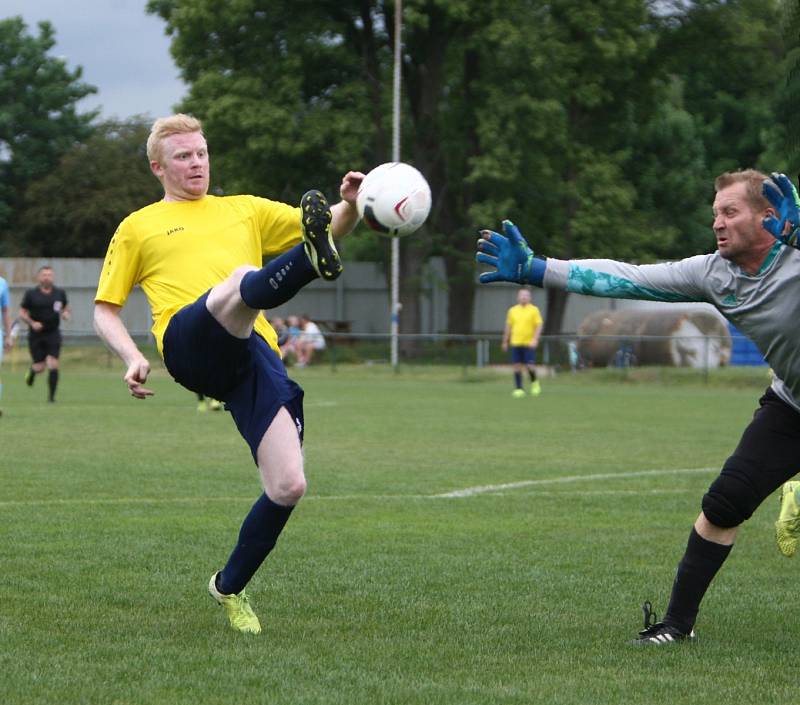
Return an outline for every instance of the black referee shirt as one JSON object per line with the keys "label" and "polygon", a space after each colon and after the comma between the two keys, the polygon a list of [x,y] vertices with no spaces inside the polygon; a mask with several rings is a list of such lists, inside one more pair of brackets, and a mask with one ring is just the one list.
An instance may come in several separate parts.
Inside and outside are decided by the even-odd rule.
{"label": "black referee shirt", "polygon": [[48,293],[37,287],[25,292],[22,302],[21,307],[26,309],[33,320],[43,323],[42,333],[58,330],[63,309],[68,303],[65,291],[57,287],[53,287]]}

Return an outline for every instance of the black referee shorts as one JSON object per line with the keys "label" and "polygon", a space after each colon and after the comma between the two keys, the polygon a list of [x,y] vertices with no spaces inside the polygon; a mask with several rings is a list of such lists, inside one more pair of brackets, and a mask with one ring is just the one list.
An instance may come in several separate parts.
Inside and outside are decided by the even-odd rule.
{"label": "black referee shorts", "polygon": [[61,333],[59,329],[49,331],[43,332],[29,332],[28,341],[29,350],[33,363],[41,363],[49,356],[59,358],[62,340]]}

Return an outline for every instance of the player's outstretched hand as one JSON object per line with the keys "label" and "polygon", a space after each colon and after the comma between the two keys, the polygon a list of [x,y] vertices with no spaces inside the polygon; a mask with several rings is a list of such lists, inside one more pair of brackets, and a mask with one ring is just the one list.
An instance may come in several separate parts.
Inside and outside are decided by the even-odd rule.
{"label": "player's outstretched hand", "polygon": [[763,227],[784,244],[800,249],[800,245],[798,241],[800,234],[800,198],[797,191],[791,181],[786,175],[778,173],[772,173],[770,178],[763,181],[762,188],[762,193],[775,209],[778,217],[772,216],[765,218],[762,222]]}
{"label": "player's outstretched hand", "polygon": [[358,191],[365,177],[365,173],[358,171],[349,171],[344,176],[340,188],[340,198],[355,207]]}
{"label": "player's outstretched hand", "polygon": [[482,230],[477,245],[476,261],[494,267],[495,271],[483,272],[479,279],[481,283],[489,283],[499,281],[506,281],[541,286],[545,269],[545,261],[537,258],[516,226],[509,219],[502,222],[504,235],[488,230]]}
{"label": "player's outstretched hand", "polygon": [[150,371],[150,366],[148,361],[144,357],[131,363],[126,372],[124,379],[132,396],[138,399],[143,399],[154,394],[152,390],[148,389],[143,386],[146,381]]}

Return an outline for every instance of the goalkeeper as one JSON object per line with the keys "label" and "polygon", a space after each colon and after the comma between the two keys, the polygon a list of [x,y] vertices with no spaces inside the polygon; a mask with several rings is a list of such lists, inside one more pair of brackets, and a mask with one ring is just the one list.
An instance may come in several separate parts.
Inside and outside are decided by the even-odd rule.
{"label": "goalkeeper", "polygon": [[800,330],[800,256],[798,238],[800,230],[800,202],[792,184],[784,174],[766,175],[750,169],[722,174],[715,181],[713,229],[718,251],[674,262],[638,266],[608,259],[564,260],[536,257],[514,224],[504,220],[502,234],[484,230],[478,243],[477,261],[494,269],[481,275],[480,282],[506,281],[564,290],[585,295],[670,302],[706,302],[715,306],[721,314],[754,341],[775,373],[774,381],[759,400],[759,406],[736,447],[703,497],[701,511],[691,531],[685,552],[679,563],[664,621],[657,621],[649,604],[645,602],[645,628],[640,632],[636,643],[660,645],[694,638],[694,626],[702,600],[712,580],[729,555],[739,527],[769,495],[791,478],[800,468]]}

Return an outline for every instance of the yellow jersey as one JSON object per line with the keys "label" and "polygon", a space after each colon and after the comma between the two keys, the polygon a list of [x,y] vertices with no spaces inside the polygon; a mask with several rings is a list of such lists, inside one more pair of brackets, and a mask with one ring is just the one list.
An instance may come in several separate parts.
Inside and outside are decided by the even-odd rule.
{"label": "yellow jersey", "polygon": [[531,343],[537,330],[542,325],[543,320],[538,307],[532,304],[522,305],[518,304],[511,307],[508,311],[506,320],[506,324],[510,330],[510,343],[511,347],[527,346]]}
{"label": "yellow jersey", "polygon": [[[123,306],[131,290],[138,284],[143,289],[152,310],[154,334],[159,352],[163,357],[163,335],[172,316],[179,310],[225,279],[238,267],[249,264],[261,268],[263,256],[271,257],[286,251],[302,240],[300,208],[250,195],[220,197],[208,195],[194,201],[160,201],[136,211],[123,220],[111,240],[103,264],[95,300]],[[255,330],[273,349],[278,350],[276,333],[261,313],[255,321]]]}

